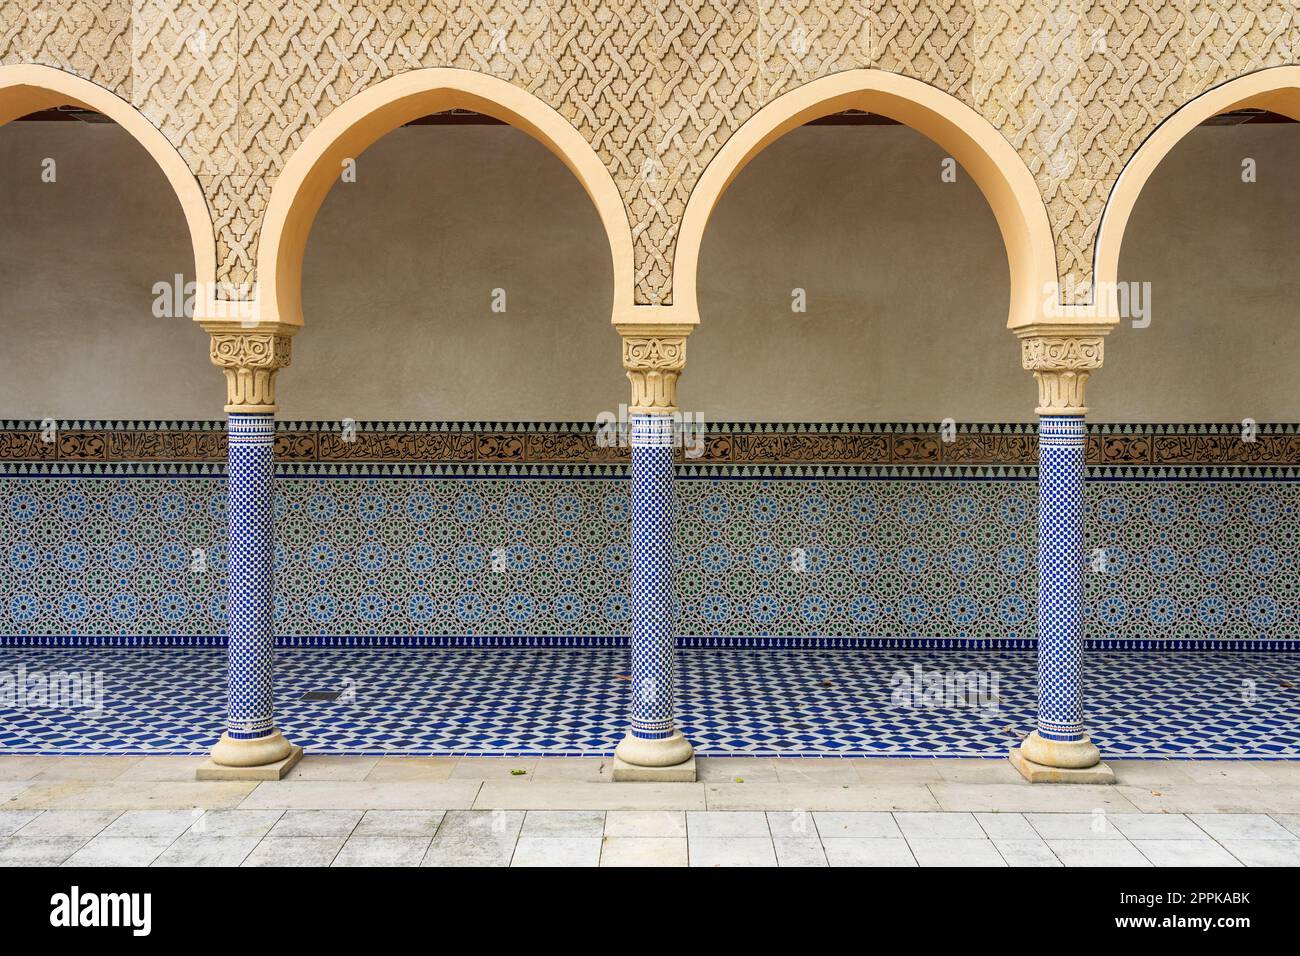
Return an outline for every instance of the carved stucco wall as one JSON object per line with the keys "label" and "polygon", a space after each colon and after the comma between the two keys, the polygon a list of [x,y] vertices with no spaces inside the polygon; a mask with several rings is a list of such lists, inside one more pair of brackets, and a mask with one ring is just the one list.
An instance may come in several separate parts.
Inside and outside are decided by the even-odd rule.
{"label": "carved stucco wall", "polygon": [[254,278],[257,231],[272,186],[287,157],[309,131],[341,102],[382,79],[415,67],[448,66],[490,73],[535,94],[574,124],[608,166],[627,205],[636,245],[636,296],[639,303],[670,303],[674,241],[685,203],[702,170],[732,132],[764,104],[811,79],[851,68],[872,67],[915,77],[952,94],[988,118],[1018,151],[1039,183],[1055,237],[1059,270],[1068,295],[1091,279],[1093,243],[1106,198],[1127,159],[1149,133],[1181,104],[1223,81],[1265,67],[1294,63],[1300,44],[1300,13],[1294,0],[695,0],[333,0],[106,0],[0,0],[0,63],[36,62],[68,70],[113,90],[141,110],[179,149],[203,187],[217,230],[219,279],[246,289]]}

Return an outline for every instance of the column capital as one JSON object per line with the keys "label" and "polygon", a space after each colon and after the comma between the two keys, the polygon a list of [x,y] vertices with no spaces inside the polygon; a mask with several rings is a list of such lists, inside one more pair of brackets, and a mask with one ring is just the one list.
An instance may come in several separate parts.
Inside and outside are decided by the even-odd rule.
{"label": "column capital", "polygon": [[623,340],[623,364],[632,387],[632,394],[629,410],[631,414],[671,415],[676,412],[676,387],[678,378],[684,368],[686,355],[686,339],[695,326],[685,324],[619,324],[615,326]]}
{"label": "column capital", "polygon": [[200,323],[210,333],[210,360],[225,372],[227,383],[227,412],[273,414],[276,409],[274,386],[275,373],[290,364],[292,336],[299,327],[282,323],[265,323],[258,325],[214,321]]}
{"label": "column capital", "polygon": [[1086,326],[1034,326],[1016,330],[1021,341],[1022,366],[1034,374],[1039,386],[1039,405],[1036,410],[1038,415],[1059,416],[1084,416],[1088,411],[1085,401],[1085,386],[1092,371],[1102,366],[1104,354],[1103,343],[1108,327]]}

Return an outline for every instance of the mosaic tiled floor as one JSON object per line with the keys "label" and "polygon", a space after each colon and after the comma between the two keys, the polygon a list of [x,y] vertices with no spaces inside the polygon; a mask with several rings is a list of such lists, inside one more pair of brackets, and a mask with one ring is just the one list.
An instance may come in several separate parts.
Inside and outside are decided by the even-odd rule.
{"label": "mosaic tiled floor", "polygon": [[[747,651],[679,651],[678,724],[702,755],[998,756],[1034,723],[1035,655],[1029,652]],[[277,652],[277,713],[284,735],[315,753],[370,754],[610,755],[624,731],[628,685],[626,650],[281,650]],[[93,650],[5,649],[0,657],[0,753],[205,753],[223,728],[225,652],[211,649],[100,649]],[[1110,756],[1222,757],[1300,757],[1300,654],[1123,653],[1088,656],[1087,721],[1097,746]],[[10,705],[22,667],[32,688],[32,675],[89,668],[103,674],[102,710]],[[927,688],[936,677],[974,676],[985,696],[973,702]],[[313,691],[342,692],[338,700],[302,700]]]}

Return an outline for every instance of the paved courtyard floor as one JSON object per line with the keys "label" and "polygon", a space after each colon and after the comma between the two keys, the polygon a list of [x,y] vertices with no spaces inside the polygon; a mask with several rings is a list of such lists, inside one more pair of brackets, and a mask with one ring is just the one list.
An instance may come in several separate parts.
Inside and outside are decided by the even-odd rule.
{"label": "paved courtyard floor", "polygon": [[[874,650],[680,650],[675,679],[678,726],[704,755],[1001,756],[1035,725],[1036,654],[1025,651],[891,651]],[[322,649],[277,650],[275,714],[285,735],[314,753],[354,754],[610,756],[627,728],[627,649]],[[1087,727],[1098,747],[1113,756],[1300,758],[1300,655],[1287,653],[1091,652],[1085,658]],[[205,754],[224,728],[226,652],[207,648],[0,648],[0,672],[29,674],[89,670],[102,676],[102,708],[0,707],[0,753]],[[927,692],[931,680],[950,682],[937,697]]]}
{"label": "paved courtyard floor", "polygon": [[282,782],[196,782],[192,776],[202,757],[0,757],[0,866],[626,866],[1300,866],[1300,761],[1210,761],[1114,760],[1116,786],[1029,785],[1003,760],[911,758],[699,758],[700,781],[693,784],[614,784],[603,758],[307,757]]}

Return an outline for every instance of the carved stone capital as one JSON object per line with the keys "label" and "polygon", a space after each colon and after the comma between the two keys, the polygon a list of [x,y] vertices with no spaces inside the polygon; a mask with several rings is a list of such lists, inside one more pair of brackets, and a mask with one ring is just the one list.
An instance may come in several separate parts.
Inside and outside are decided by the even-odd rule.
{"label": "carved stone capital", "polygon": [[276,372],[290,364],[291,338],[298,327],[279,324],[249,327],[225,323],[203,323],[211,337],[210,360],[225,372],[227,383],[227,412],[257,413],[273,413],[276,409],[274,382]]}
{"label": "carved stone capital", "polygon": [[618,325],[617,329],[623,337],[623,364],[632,387],[632,392],[629,410],[630,414],[650,414],[669,415],[676,412],[676,388],[678,377],[684,368],[686,355],[686,338],[693,327],[685,325]]}
{"label": "carved stone capital", "polygon": [[1039,405],[1036,411],[1039,415],[1085,415],[1088,411],[1085,400],[1085,386],[1092,371],[1103,365],[1103,335],[1029,331],[1021,335],[1023,368],[1033,372],[1039,386]]}

